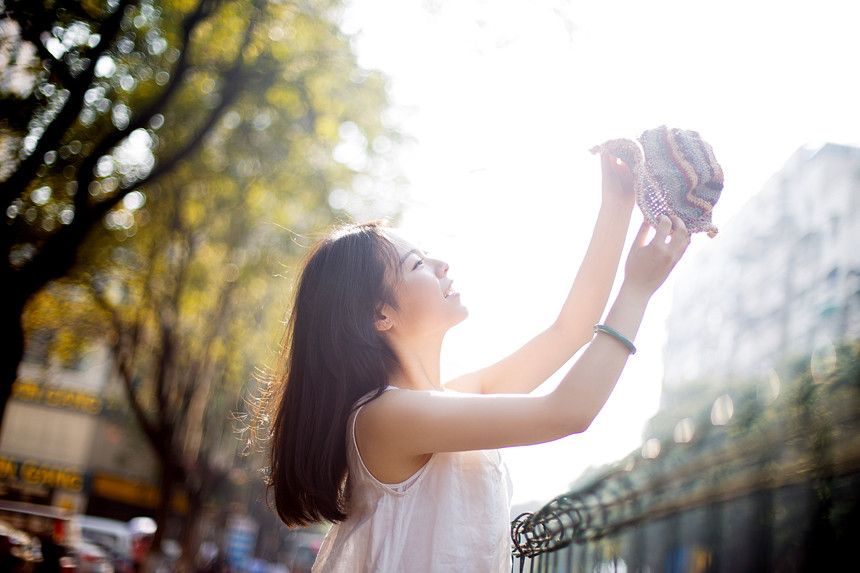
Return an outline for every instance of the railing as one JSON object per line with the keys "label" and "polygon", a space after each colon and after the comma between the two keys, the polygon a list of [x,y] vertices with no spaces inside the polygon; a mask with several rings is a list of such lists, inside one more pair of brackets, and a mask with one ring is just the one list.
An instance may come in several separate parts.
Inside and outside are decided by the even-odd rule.
{"label": "railing", "polygon": [[[755,389],[774,388],[773,376],[759,384],[744,383],[713,401],[709,421],[707,409],[696,416],[680,418],[668,440],[647,440],[642,450],[555,499],[534,514],[523,514],[512,523],[514,571],[651,571],[655,572],[722,571],[828,571],[855,561],[854,548],[860,541],[860,345],[844,346],[828,372],[814,375],[796,365],[789,369],[789,382],[770,394]],[[664,421],[678,412],[661,414]]]}

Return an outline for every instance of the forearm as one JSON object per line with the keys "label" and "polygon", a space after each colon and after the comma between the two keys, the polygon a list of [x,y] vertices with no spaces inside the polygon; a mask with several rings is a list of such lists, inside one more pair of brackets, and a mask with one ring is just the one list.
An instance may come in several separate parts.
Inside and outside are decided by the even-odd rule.
{"label": "forearm", "polygon": [[[554,326],[558,328],[566,340],[576,341],[570,352],[570,356],[590,339],[593,325],[600,320],[608,300],[623,249],[631,215],[631,209],[613,202],[603,200],[587,251]],[[569,355],[561,363],[567,360]]]}
{"label": "forearm", "polygon": [[[676,217],[661,216],[651,240],[647,241],[649,225],[643,222],[631,247],[625,266],[625,279],[604,323],[622,336],[622,341],[602,331],[595,335],[588,347],[555,389],[548,394],[537,396],[464,397],[445,402],[450,408],[435,403],[425,410],[436,418],[429,426],[432,431],[416,426],[412,435],[428,439],[432,442],[419,447],[417,453],[523,445],[543,442],[586,430],[605,403],[615,386],[630,354],[630,350],[623,338],[635,339],[650,298],[665,280],[689,244],[690,238],[683,221]],[[399,429],[413,425],[421,418],[414,413],[408,413],[407,417],[389,425]],[[403,432],[381,432],[385,436],[402,436]],[[522,357],[535,355],[522,349],[516,353]],[[508,364],[502,361],[492,368],[504,370]]]}
{"label": "forearm", "polygon": [[[563,426],[560,432],[564,435],[584,431],[600,411],[614,388],[629,356],[629,351],[621,342],[604,333],[598,333],[558,386],[551,394],[551,403],[555,409],[552,418],[560,421]],[[622,287],[604,323],[632,341],[638,332],[650,295],[625,283]]]}
{"label": "forearm", "polygon": [[605,307],[614,280],[629,224],[631,209],[612,201],[604,200],[585,256],[568,295],[555,322],[511,355],[483,370],[450,382],[448,388],[485,393],[530,393],[562,366],[584,345],[590,340],[594,324],[599,321]]}

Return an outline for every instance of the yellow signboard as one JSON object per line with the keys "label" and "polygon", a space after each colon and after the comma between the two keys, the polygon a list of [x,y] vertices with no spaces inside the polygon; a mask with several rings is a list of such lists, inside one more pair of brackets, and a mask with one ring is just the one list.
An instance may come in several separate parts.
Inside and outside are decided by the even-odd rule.
{"label": "yellow signboard", "polygon": [[50,383],[41,384],[18,379],[12,387],[12,398],[20,401],[60,408],[75,410],[93,415],[99,414],[104,410],[105,401],[98,393]]}
{"label": "yellow signboard", "polygon": [[29,459],[21,461],[0,455],[0,481],[16,481],[29,485],[42,485],[52,488],[64,489],[73,492],[81,492],[84,488],[84,474],[82,470],[73,466],[66,466]]}

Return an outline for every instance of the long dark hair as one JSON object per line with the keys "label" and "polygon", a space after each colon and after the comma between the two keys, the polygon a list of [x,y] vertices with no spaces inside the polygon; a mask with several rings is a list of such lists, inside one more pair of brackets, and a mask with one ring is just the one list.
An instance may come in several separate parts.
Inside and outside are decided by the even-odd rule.
{"label": "long dark hair", "polygon": [[269,402],[274,410],[268,454],[269,486],[277,513],[286,526],[295,527],[321,521],[343,521],[348,511],[346,444],[346,424],[352,409],[359,399],[372,392],[374,398],[383,392],[398,362],[390,346],[375,326],[384,303],[396,308],[392,285],[399,272],[397,253],[384,231],[387,223],[378,221],[341,227],[313,247],[306,260],[299,282],[271,389],[277,395]]}

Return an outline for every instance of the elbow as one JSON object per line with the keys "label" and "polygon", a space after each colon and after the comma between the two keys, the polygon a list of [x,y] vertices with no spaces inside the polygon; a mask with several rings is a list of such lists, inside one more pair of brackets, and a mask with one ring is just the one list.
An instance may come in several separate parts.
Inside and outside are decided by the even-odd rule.
{"label": "elbow", "polygon": [[577,415],[570,417],[572,418],[569,422],[567,435],[570,435],[584,433],[590,426],[594,419],[594,416],[588,416]]}
{"label": "elbow", "polygon": [[595,416],[585,412],[580,411],[575,407],[564,407],[566,401],[557,399],[552,400],[552,394],[548,394],[549,415],[545,419],[550,422],[547,426],[551,426],[552,439],[556,439],[575,434],[583,433],[589,428],[595,417]]}
{"label": "elbow", "polygon": [[548,439],[553,440],[585,432],[589,427],[592,420],[583,418],[579,416],[573,416],[569,414],[555,424],[551,431],[552,435]]}

